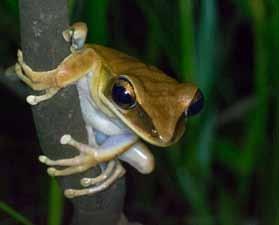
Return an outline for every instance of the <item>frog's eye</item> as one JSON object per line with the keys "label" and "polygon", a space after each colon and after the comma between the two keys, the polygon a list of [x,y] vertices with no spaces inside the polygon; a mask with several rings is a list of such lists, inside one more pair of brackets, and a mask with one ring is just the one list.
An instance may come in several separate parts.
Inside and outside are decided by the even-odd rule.
{"label": "frog's eye", "polygon": [[115,103],[120,107],[125,110],[130,109],[136,106],[136,98],[134,90],[131,84],[127,79],[123,78],[120,78],[116,80],[112,87],[112,98]]}
{"label": "frog's eye", "polygon": [[189,107],[188,108],[187,113],[186,111],[187,116],[193,116],[199,113],[202,109],[204,105],[204,97],[201,91],[199,90],[198,89]]}

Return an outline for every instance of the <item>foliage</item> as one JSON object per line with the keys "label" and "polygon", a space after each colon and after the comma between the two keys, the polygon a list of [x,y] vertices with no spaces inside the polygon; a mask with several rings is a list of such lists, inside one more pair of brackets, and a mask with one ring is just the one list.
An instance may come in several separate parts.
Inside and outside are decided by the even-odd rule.
{"label": "foliage", "polygon": [[[206,106],[201,115],[187,120],[187,130],[183,140],[168,150],[155,152],[158,164],[155,175],[138,179],[147,181],[148,187],[142,184],[128,186],[136,195],[126,210],[131,216],[148,224],[190,224],[209,225],[222,224],[226,225],[243,224],[279,224],[279,183],[278,150],[279,106],[276,92],[279,86],[278,66],[279,38],[279,3],[275,0],[227,0],[223,1],[211,0],[178,0],[174,1],[166,0],[135,1],[127,0],[112,1],[106,0],[93,0],[75,1],[71,0],[72,21],[85,20],[89,26],[89,40],[96,43],[105,44],[127,52],[161,68],[181,81],[188,81],[196,83],[204,93],[206,100]],[[57,207],[57,200],[50,201],[49,220],[51,225],[60,224],[61,205]],[[6,14],[17,16],[16,1],[4,0],[0,8],[6,9]],[[59,199],[60,193],[56,191],[52,198]],[[26,224],[21,220],[14,216],[19,223]]]}
{"label": "foliage", "polygon": [[24,225],[33,225],[29,220],[19,213],[4,202],[0,202],[0,210],[4,211],[6,213],[11,216],[15,220]]}

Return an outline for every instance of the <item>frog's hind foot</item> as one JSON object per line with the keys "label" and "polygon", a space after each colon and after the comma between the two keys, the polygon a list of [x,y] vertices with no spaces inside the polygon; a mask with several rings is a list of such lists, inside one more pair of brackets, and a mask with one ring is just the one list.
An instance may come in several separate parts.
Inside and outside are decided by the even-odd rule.
{"label": "frog's hind foot", "polygon": [[[74,139],[69,135],[64,135],[60,140],[61,144],[65,145],[66,144],[71,146],[75,148],[79,151],[79,155],[72,158],[63,159],[57,160],[53,160],[43,155],[39,157],[39,161],[51,167],[49,167],[47,171],[49,175],[54,176],[65,176],[83,172],[97,165],[103,161],[99,161],[94,148],[88,145],[79,142]],[[65,196],[69,198],[73,198],[79,196],[88,195],[92,195],[98,192],[102,191],[106,189],[111,185],[119,178],[125,174],[125,170],[121,164],[118,160],[110,160],[105,168],[99,176],[92,178],[82,178],[80,182],[83,187],[88,187],[83,189],[69,189],[65,190]],[[61,166],[67,168],[61,169],[57,169],[52,166]],[[88,186],[93,186],[89,188]]]}
{"label": "frog's hind foot", "polygon": [[71,44],[71,48],[70,48],[72,52],[77,51],[83,48],[85,43],[86,38],[88,29],[86,23],[80,22],[76,22],[78,23],[75,23],[69,28],[64,31],[63,32],[62,34],[65,40]]}
{"label": "frog's hind foot", "polygon": [[109,161],[106,167],[99,176],[92,178],[82,178],[80,182],[83,187],[86,187],[98,184],[98,183],[102,182],[108,178],[111,174],[116,165],[117,164],[115,160],[111,160],[113,161]]}
{"label": "frog's hind foot", "polygon": [[[87,180],[81,180],[84,186],[85,186],[93,184],[97,184],[94,186],[89,188],[81,189],[66,189],[64,193],[64,195],[68,198],[72,198],[85,195],[92,195],[96,193],[100,192],[106,189],[112,185],[118,178],[122,177],[125,173],[125,169],[124,169],[119,161],[112,161],[108,164],[107,168],[102,174],[95,178],[83,178]],[[112,172],[112,174],[108,176],[108,172]],[[114,169],[113,164],[115,164],[115,168]]]}

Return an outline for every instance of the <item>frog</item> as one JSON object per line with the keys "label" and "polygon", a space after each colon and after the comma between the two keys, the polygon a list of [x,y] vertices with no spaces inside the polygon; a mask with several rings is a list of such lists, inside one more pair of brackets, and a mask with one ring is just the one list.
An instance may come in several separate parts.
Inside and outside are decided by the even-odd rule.
{"label": "frog", "polygon": [[48,166],[47,173],[51,176],[69,176],[73,174],[84,172],[98,165],[101,169],[101,173],[94,177],[83,177],[80,181],[81,189],[66,189],[63,194],[69,198],[87,195],[93,195],[108,188],[127,172],[121,162],[125,162],[129,164],[142,174],[150,174],[155,168],[155,159],[146,143],[161,147],[167,147],[177,142],[183,136],[187,119],[192,116],[197,114],[202,110],[204,103],[204,98],[200,89],[192,83],[179,83],[154,66],[142,62],[136,58],[111,48],[95,44],[86,44],[86,40],[88,29],[86,23],[76,22],[62,33],[65,40],[70,43],[70,53],[55,69],[47,71],[35,71],[24,62],[22,51],[18,50],[18,60],[15,66],[17,76],[27,85],[35,91],[45,91],[40,95],[29,95],[26,99],[29,104],[34,106],[55,96],[56,93],[70,85],[76,85],[80,106],[87,133],[88,143],[81,143],[69,134],[63,135],[60,140],[61,145],[70,145],[77,150],[79,154],[71,158],[53,160],[44,155],[39,155],[39,161]]}

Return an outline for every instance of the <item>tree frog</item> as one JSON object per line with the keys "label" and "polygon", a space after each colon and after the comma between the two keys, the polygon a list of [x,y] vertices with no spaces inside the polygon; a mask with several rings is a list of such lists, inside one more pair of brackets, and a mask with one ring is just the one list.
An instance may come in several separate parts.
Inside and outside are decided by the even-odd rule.
{"label": "tree frog", "polygon": [[[62,61],[55,69],[48,71],[33,71],[23,60],[22,52],[18,50],[18,61],[16,65],[16,72],[19,78],[33,89],[38,91],[45,90],[45,94],[38,96],[31,95],[26,98],[28,103],[35,105],[52,97],[61,89],[69,85],[75,84],[78,91],[81,109],[86,126],[88,137],[88,143],[80,143],[68,134],[63,135],[60,142],[71,146],[78,150],[79,154],[72,158],[56,160],[52,160],[43,155],[39,156],[39,161],[51,167],[47,170],[50,176],[64,176],[82,172],[98,165],[103,165],[101,174],[93,178],[81,178],[82,189],[65,189],[65,196],[71,198],[83,195],[92,195],[107,188],[119,178],[124,175],[125,171],[120,161],[125,161],[143,174],[148,174],[154,170],[154,160],[153,156],[143,141],[162,147],[168,146],[179,140],[185,130],[185,119],[201,111],[203,104],[203,96],[201,92],[193,83],[179,83],[166,75],[156,67],[145,64],[134,58],[116,50],[104,46],[85,44],[87,32],[87,25],[79,21],[63,32],[64,39],[71,43],[71,54]],[[54,166],[65,167],[59,170]]]}

